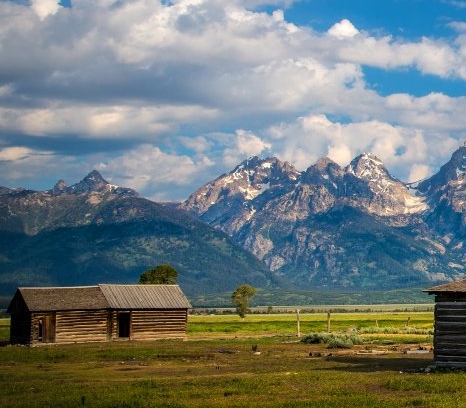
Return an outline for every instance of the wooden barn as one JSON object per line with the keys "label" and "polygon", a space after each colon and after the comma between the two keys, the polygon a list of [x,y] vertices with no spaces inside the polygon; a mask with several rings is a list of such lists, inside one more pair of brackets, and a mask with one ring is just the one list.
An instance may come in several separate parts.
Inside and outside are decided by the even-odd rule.
{"label": "wooden barn", "polygon": [[164,338],[184,338],[187,334],[187,317],[190,304],[178,285],[124,285],[102,284],[97,286],[75,287],[42,287],[18,288],[7,310],[11,317],[10,343],[17,344],[37,345],[51,343],[62,344],[80,342],[98,342],[128,340],[154,340]]}
{"label": "wooden barn", "polygon": [[435,295],[434,330],[434,364],[439,367],[462,368],[466,368],[466,279],[437,286],[424,290],[424,292]]}

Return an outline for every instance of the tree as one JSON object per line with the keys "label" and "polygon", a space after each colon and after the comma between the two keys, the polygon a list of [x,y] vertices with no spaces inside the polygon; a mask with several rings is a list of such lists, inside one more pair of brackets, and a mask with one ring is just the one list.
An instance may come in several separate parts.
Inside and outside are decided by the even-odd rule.
{"label": "tree", "polygon": [[256,294],[257,290],[253,287],[249,285],[243,284],[236,289],[232,295],[232,304],[236,307],[236,311],[239,316],[244,319],[246,315],[249,311],[249,302],[252,297]]}
{"label": "tree", "polygon": [[149,269],[142,273],[139,280],[139,284],[176,284],[178,276],[178,272],[171,266],[167,264],[163,264],[151,269]]}

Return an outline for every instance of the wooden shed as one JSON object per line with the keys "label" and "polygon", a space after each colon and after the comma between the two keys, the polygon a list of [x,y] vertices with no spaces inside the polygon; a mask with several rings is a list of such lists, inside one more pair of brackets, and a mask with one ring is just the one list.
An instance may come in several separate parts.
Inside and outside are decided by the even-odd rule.
{"label": "wooden shed", "polygon": [[40,287],[18,288],[7,310],[11,317],[10,342],[14,344],[22,344],[35,345],[51,343],[100,342],[126,340],[152,340],[164,338],[184,338],[187,334],[187,317],[190,304],[178,285],[124,285],[102,284],[97,286],[75,287]]}
{"label": "wooden shed", "polygon": [[466,368],[466,279],[461,280],[437,286],[424,290],[424,292],[435,295],[434,330],[434,364],[439,367]]}

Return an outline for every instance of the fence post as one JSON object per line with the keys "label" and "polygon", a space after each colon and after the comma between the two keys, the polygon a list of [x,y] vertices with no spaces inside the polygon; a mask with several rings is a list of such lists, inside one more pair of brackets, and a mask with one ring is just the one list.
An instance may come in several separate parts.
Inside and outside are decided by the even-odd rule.
{"label": "fence post", "polygon": [[331,331],[331,312],[329,311],[327,315],[327,332],[330,333]]}
{"label": "fence post", "polygon": [[300,320],[299,316],[300,310],[298,309],[296,309],[297,325],[297,337],[300,337],[301,336],[300,329]]}

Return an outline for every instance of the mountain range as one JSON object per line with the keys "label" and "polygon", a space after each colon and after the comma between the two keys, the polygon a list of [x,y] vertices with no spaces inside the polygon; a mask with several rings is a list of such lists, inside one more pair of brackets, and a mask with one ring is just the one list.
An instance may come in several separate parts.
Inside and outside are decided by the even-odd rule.
{"label": "mountain range", "polygon": [[464,278],[465,274],[465,256],[464,252],[466,193],[466,147],[462,146],[452,154],[451,159],[433,176],[418,183],[405,183],[391,176],[381,160],[372,154],[358,155],[345,169],[326,157],[321,159],[304,171],[298,171],[290,164],[274,158],[263,159],[252,157],[240,164],[232,171],[201,187],[179,206],[215,228],[224,231],[237,243],[258,257],[269,269],[294,287],[310,290],[321,289],[344,290],[389,290],[397,288],[415,287]]}
{"label": "mountain range", "polygon": [[134,190],[110,185],[97,171],[93,171],[80,182],[70,187],[61,179],[52,189],[46,191],[0,188],[0,295],[7,296],[13,293],[17,286],[44,286],[85,285],[110,282],[121,283],[137,283],[141,274],[148,269],[161,264],[169,264],[179,271],[179,283],[189,297],[228,291],[245,282],[260,287],[274,285],[273,274],[255,257],[232,241],[226,234],[207,225],[184,211],[142,198]]}
{"label": "mountain range", "polygon": [[339,291],[372,293],[397,289],[418,288],[466,277],[464,248],[466,229],[466,146],[455,151],[449,161],[433,176],[417,183],[405,183],[391,176],[380,159],[369,153],[360,155],[344,168],[328,158],[321,159],[304,171],[299,171],[290,164],[275,158],[250,157],[229,172],[202,186],[181,203],[157,203],[139,196],[135,190],[111,185],[97,171],[93,171],[77,184],[68,187],[62,179],[47,192],[0,186],[0,295],[7,296],[18,286],[49,285],[80,285],[102,283],[136,283],[144,270],[167,262],[179,270],[179,282],[186,294],[197,298],[230,292],[243,282],[276,293],[282,291]]}

